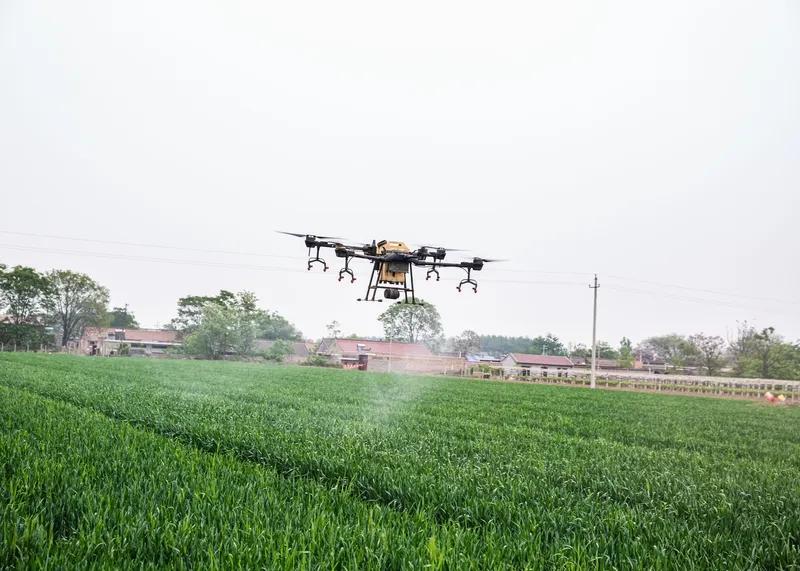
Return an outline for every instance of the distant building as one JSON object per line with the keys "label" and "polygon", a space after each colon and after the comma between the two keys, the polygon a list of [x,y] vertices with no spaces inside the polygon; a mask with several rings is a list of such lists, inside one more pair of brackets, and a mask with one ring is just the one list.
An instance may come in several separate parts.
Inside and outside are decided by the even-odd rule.
{"label": "distant building", "polygon": [[465,373],[468,376],[477,376],[483,378],[502,377],[504,373],[502,365],[502,358],[487,353],[466,354]]}
{"label": "distant building", "polygon": [[152,329],[127,329],[87,327],[77,344],[77,350],[90,355],[116,355],[122,353],[134,355],[156,356],[165,354],[169,349],[178,347],[182,345],[178,338],[178,332],[174,330]]}
{"label": "distant building", "polygon": [[473,354],[466,354],[466,360],[468,364],[477,364],[500,365],[502,361],[502,358],[488,353],[477,353]]}
{"label": "distant building", "polygon": [[[597,370],[625,370],[625,368],[621,366],[618,360],[598,357],[597,360]],[[570,359],[576,368],[584,368],[588,369],[591,368],[591,358],[575,357],[570,357]]]}
{"label": "distant building", "polygon": [[326,338],[321,341],[317,353],[341,364],[346,368],[385,372],[432,374],[461,374],[464,364],[464,359],[459,357],[435,355],[427,346],[421,343],[408,343],[393,341],[379,341],[364,339],[340,339]]}
{"label": "distant building", "polygon": [[568,357],[552,355],[537,355],[517,353],[509,353],[502,361],[502,365],[507,377],[516,375],[524,377],[528,376],[557,377],[568,376],[568,371],[574,368],[574,364]]}
{"label": "distant building", "polygon": [[659,373],[663,374],[668,372],[668,366],[665,360],[658,357],[650,357],[640,354],[636,356],[634,364],[634,369],[640,371],[646,371],[650,373]]}
{"label": "distant building", "polygon": [[586,357],[578,356],[569,356],[570,359],[575,367],[582,367],[589,366],[591,359]]}

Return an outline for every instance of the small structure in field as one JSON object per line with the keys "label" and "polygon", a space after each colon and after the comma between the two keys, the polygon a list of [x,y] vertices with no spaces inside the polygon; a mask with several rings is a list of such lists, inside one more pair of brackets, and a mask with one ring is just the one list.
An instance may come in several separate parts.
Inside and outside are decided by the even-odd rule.
{"label": "small structure in field", "polygon": [[506,376],[512,376],[527,377],[532,376],[549,377],[564,377],[568,376],[569,371],[573,369],[574,365],[572,361],[567,357],[554,355],[538,355],[519,353],[509,353],[502,361],[502,365]]}
{"label": "small structure in field", "polygon": [[90,355],[102,355],[106,356],[123,354],[153,356],[163,355],[171,348],[176,348],[182,345],[176,330],[152,329],[127,329],[103,327],[87,327],[77,344],[77,348],[80,352]]}
{"label": "small structure in field", "polygon": [[325,338],[321,342],[316,353],[341,363],[343,367],[382,372],[433,374],[461,374],[464,367],[464,359],[459,357],[435,355],[425,344],[363,339],[345,339]]}

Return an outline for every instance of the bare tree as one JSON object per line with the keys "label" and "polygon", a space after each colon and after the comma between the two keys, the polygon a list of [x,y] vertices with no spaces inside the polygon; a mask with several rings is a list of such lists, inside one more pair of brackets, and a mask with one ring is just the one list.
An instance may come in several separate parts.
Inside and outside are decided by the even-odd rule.
{"label": "bare tree", "polygon": [[475,332],[471,330],[465,330],[458,336],[454,337],[451,341],[453,350],[457,352],[462,356],[466,354],[476,352],[480,350],[480,336]]}

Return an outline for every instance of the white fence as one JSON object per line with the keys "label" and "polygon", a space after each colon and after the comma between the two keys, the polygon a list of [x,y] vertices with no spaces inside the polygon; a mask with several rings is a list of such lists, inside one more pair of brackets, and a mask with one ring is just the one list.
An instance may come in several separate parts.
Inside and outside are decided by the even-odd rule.
{"label": "white fence", "polygon": [[[786,403],[800,404],[800,382],[789,380],[735,378],[716,377],[648,374],[641,374],[626,371],[622,372],[597,372],[596,383],[599,388],[690,394],[752,399],[764,399],[768,392],[775,396],[784,395]],[[570,371],[567,377],[546,376],[513,376],[506,379],[533,383],[584,386],[589,386],[590,380],[588,371]]]}

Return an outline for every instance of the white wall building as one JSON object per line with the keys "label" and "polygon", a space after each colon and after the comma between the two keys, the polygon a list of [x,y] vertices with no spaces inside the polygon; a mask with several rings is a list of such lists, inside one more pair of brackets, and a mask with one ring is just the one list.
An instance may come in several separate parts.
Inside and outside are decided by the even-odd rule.
{"label": "white wall building", "polygon": [[530,376],[553,377],[564,377],[568,376],[569,371],[573,369],[574,364],[568,357],[552,355],[536,355],[517,353],[510,353],[501,362],[506,376],[518,376],[525,377]]}

